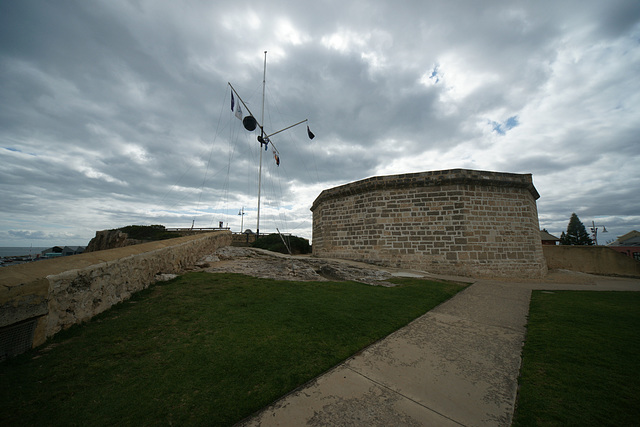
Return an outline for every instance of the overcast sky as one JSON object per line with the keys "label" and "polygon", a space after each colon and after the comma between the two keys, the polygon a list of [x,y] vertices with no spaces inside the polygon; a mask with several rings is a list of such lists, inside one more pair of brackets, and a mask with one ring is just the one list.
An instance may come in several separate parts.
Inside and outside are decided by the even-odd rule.
{"label": "overcast sky", "polygon": [[605,225],[609,233],[598,235],[601,244],[640,226],[640,1],[572,1],[287,1],[30,1],[0,1],[0,246],[86,245],[96,231],[134,224],[162,224],[168,227],[216,227],[221,220],[234,231],[256,228],[259,148],[255,132],[247,132],[231,110],[229,81],[260,120],[264,56],[267,50],[265,129],[270,133],[307,118],[316,139],[307,138],[306,123],[272,137],[281,163],[276,166],[271,146],[263,154],[261,233],[279,230],[311,239],[312,203],[323,189],[373,176],[458,168],[532,174],[537,191],[540,226],[559,236],[574,211],[585,224]]}

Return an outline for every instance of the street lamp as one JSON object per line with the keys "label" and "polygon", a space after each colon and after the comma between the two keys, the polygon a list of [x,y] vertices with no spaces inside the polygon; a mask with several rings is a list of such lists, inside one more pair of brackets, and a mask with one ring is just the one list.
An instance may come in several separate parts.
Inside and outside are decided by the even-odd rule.
{"label": "street lamp", "polygon": [[594,239],[595,245],[598,245],[597,239],[598,227],[602,227],[602,233],[607,232],[606,227],[603,225],[596,225],[594,221],[592,221],[592,224],[591,231],[593,235]]}
{"label": "street lamp", "polygon": [[245,214],[244,209],[244,207],[241,207],[243,208],[239,211],[238,215],[241,216],[241,229],[240,231],[242,234],[243,230],[243,218]]}

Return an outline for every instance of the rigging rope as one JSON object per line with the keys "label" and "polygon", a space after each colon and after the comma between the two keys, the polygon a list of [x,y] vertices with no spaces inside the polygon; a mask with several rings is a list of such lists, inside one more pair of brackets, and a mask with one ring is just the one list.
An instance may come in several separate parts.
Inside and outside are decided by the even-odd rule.
{"label": "rigging rope", "polygon": [[[222,114],[223,109],[226,102],[226,90],[225,92],[225,98],[221,106],[220,114],[219,115],[213,142],[212,141],[211,147],[208,158],[205,173],[202,184],[200,188],[200,192],[197,205],[196,206],[196,212],[198,212],[200,207],[203,192],[209,170],[211,159],[217,138],[218,132],[220,125]],[[192,224],[195,224],[195,216],[194,216]]]}

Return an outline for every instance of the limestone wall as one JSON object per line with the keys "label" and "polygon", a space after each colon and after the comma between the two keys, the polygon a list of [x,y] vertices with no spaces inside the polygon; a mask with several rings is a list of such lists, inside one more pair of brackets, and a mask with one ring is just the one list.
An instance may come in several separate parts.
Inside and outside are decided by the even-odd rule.
{"label": "limestone wall", "polygon": [[127,299],[134,293],[147,287],[153,282],[156,275],[163,273],[179,273],[196,262],[204,255],[213,253],[218,247],[231,245],[231,231],[222,231],[148,243],[7,267],[0,268],[0,334],[11,325],[33,318],[38,318],[33,338],[33,346],[37,346],[62,329],[87,320],[117,303]]}
{"label": "limestone wall", "polygon": [[544,255],[549,269],[563,269],[593,274],[632,277],[640,277],[640,262],[605,246],[571,246],[567,245],[553,246],[545,246],[543,248]]}
{"label": "limestone wall", "polygon": [[540,239],[536,201],[539,196],[529,175],[455,169],[449,170],[370,178],[323,191],[313,203],[313,253],[318,256],[350,259],[383,265],[417,269],[440,274],[452,274],[476,277],[487,276],[541,277],[547,272]]}

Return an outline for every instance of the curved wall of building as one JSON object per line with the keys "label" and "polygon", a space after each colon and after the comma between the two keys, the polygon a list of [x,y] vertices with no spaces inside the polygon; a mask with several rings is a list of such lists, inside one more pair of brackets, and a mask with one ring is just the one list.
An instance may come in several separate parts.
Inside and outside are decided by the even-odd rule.
{"label": "curved wall of building", "polygon": [[317,256],[349,259],[387,266],[409,268],[440,274],[451,274],[478,277],[495,276],[542,277],[547,271],[540,238],[536,200],[540,197],[529,174],[515,174],[458,169],[375,177],[324,190],[313,203],[313,254]]}

